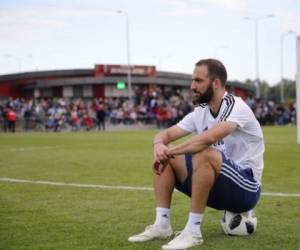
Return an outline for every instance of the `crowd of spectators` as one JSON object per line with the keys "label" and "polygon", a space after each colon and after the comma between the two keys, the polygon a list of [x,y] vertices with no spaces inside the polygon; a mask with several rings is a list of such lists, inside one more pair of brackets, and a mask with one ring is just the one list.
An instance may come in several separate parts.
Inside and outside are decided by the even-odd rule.
{"label": "crowd of spectators", "polygon": [[262,126],[267,125],[279,125],[296,124],[296,103],[292,102],[288,104],[283,105],[285,104],[276,105],[274,101],[270,100],[257,100],[250,96],[246,101],[246,102],[250,107],[253,111],[256,117]]}
{"label": "crowd of spectators", "polygon": [[41,131],[52,131],[56,132],[65,130],[69,131],[92,130],[106,130],[106,122],[113,126],[121,124],[128,125],[136,124],[155,125],[159,128],[164,128],[173,125],[178,121],[193,108],[192,102],[184,100],[179,91],[174,90],[171,94],[163,91],[159,88],[151,90],[144,90],[137,94],[133,102],[126,97],[85,100],[81,98],[72,99],[64,98],[18,99],[10,99],[0,101],[0,130],[14,132],[9,125],[8,118],[8,114],[12,112],[15,113],[16,121],[21,129],[28,131],[34,130]]}
{"label": "crowd of spectators", "polygon": [[[95,99],[85,100],[81,98],[74,99],[64,98],[14,99],[0,100],[0,131],[5,131],[15,132],[16,127],[21,130],[30,131],[55,131],[53,132],[66,131],[97,130],[105,130],[107,122],[111,126],[122,124],[127,125],[139,124],[143,125],[154,125],[158,128],[164,128],[177,123],[182,117],[193,109],[193,104],[190,98],[184,98],[179,89],[167,92],[159,88],[150,90],[148,89],[143,89],[136,93],[133,103],[124,97],[117,98]],[[286,106],[282,105],[277,105],[272,101],[256,100],[250,96],[246,101],[261,124],[262,125],[283,125],[292,123],[296,123],[296,107],[294,103]]]}

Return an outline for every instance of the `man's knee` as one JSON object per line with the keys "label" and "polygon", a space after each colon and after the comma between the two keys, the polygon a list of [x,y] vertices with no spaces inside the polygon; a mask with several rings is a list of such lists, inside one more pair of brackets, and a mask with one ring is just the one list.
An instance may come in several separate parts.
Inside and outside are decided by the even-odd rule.
{"label": "man's knee", "polygon": [[208,148],[200,152],[193,154],[193,159],[192,157],[193,165],[193,170],[196,170],[200,168],[212,168],[217,172],[219,172],[221,167],[222,161],[222,157],[221,153],[217,150],[212,148]]}
{"label": "man's knee", "polygon": [[207,149],[200,152],[196,152],[198,153],[193,154],[193,160],[210,161],[208,160],[212,157],[211,154],[212,156],[212,151],[209,149]]}
{"label": "man's knee", "polygon": [[185,155],[178,155],[171,159],[170,158],[169,165],[174,173],[176,177],[176,179],[180,181],[180,182],[184,182],[187,177],[188,173],[186,163]]}

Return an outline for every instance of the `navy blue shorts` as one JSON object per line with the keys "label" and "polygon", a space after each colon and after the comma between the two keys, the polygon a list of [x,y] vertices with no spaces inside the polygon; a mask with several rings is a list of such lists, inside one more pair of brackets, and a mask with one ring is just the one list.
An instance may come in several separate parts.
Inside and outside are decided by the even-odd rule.
{"label": "navy blue shorts", "polygon": [[[223,160],[221,170],[219,175],[210,192],[207,204],[207,206],[220,210],[226,210],[230,211],[234,213],[240,213],[251,210],[253,208],[254,208],[258,201],[260,196],[260,184],[254,179],[252,169],[249,168],[243,169],[222,153],[221,152]],[[181,184],[177,179],[174,187],[178,190],[191,197],[192,183],[192,154],[186,154],[185,157],[186,161],[186,165],[188,173],[187,179]]]}

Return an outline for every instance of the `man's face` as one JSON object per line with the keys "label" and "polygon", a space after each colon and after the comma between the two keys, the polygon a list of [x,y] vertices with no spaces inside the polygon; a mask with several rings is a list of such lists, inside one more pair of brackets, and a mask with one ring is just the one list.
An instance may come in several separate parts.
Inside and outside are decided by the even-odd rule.
{"label": "man's face", "polygon": [[193,101],[198,104],[204,103],[208,103],[212,98],[214,93],[213,90],[212,83],[208,76],[208,73],[207,66],[203,65],[199,66],[196,66],[193,73],[192,78],[191,89],[193,93]]}

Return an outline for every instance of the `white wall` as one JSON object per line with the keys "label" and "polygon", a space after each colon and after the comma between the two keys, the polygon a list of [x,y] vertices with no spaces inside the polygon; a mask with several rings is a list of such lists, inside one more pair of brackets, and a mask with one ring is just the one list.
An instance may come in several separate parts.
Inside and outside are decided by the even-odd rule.
{"label": "white wall", "polygon": [[93,86],[89,85],[85,86],[83,86],[83,96],[86,97],[93,97]]}
{"label": "white wall", "polygon": [[126,88],[122,90],[118,89],[117,89],[115,85],[106,85],[105,88],[105,97],[116,97],[127,96],[128,94],[128,89]]}
{"label": "white wall", "polygon": [[72,86],[64,86],[63,89],[63,97],[73,97],[73,90]]}

